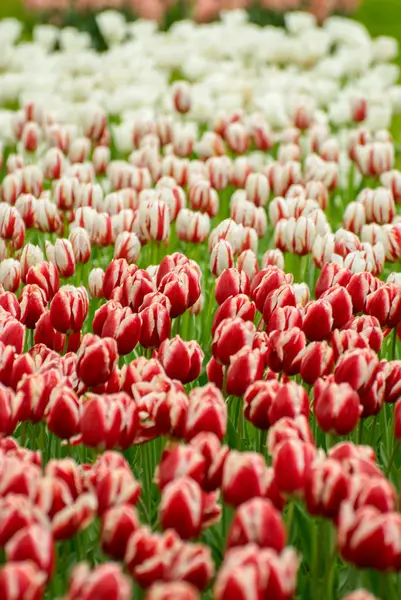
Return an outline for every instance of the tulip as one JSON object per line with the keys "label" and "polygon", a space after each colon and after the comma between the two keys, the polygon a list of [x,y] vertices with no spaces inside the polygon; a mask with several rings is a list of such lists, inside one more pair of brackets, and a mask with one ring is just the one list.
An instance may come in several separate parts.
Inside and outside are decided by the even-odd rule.
{"label": "tulip", "polygon": [[250,282],[248,277],[244,271],[240,272],[234,268],[230,268],[223,271],[221,275],[216,279],[215,288],[215,294],[218,304],[221,305],[228,297],[237,295],[238,294],[249,294],[250,288]]}
{"label": "tulip", "polygon": [[273,465],[276,482],[281,493],[298,496],[303,496],[307,479],[316,455],[316,449],[312,445],[296,439],[288,439],[283,441],[275,448],[273,456]]}
{"label": "tulip", "polygon": [[197,590],[191,585],[184,582],[174,582],[170,583],[164,583],[160,584],[156,583],[148,590],[144,600],[199,600],[199,595]]}
{"label": "tulip", "polygon": [[334,353],[332,348],[324,341],[322,342],[313,342],[305,347],[301,352],[300,359],[300,375],[303,380],[310,385],[314,383],[318,378],[326,376],[330,374],[334,366]]}
{"label": "tulip", "polygon": [[393,534],[400,532],[401,522],[398,513],[382,513],[376,508],[369,506],[364,506],[354,512],[350,503],[344,502],[340,512],[338,531],[338,542],[341,555],[345,560],[354,564],[361,568],[371,568],[381,571],[392,569],[399,560],[399,551],[393,535],[389,535],[390,530]]}
{"label": "tulip", "polygon": [[288,376],[299,372],[301,361],[301,351],[306,347],[306,339],[304,334],[298,327],[294,327],[285,331],[273,331],[269,337],[269,342],[266,355],[266,363],[273,371],[277,372],[284,371]]}
{"label": "tulip", "polygon": [[46,580],[44,573],[30,560],[25,561],[11,562],[4,565],[0,570],[0,591],[1,597],[5,600],[14,600],[14,598],[24,598],[27,590],[29,590],[30,597],[34,600],[39,600],[43,596]]}
{"label": "tulip", "polygon": [[235,514],[229,531],[227,544],[228,548],[250,544],[255,544],[260,548],[270,548],[279,553],[283,551],[286,541],[286,533],[280,514],[268,499],[260,498],[256,497],[240,505]]}
{"label": "tulip", "polygon": [[104,296],[103,287],[105,274],[102,268],[95,268],[90,271],[88,278],[88,286],[89,292],[92,298],[101,298]]}
{"label": "tulip", "polygon": [[21,354],[23,350],[25,338],[25,326],[21,324],[18,320],[13,317],[2,308],[0,311],[0,341],[6,346],[12,346],[17,354]]}
{"label": "tulip", "polygon": [[201,489],[197,483],[192,479],[187,477],[181,477],[167,484],[163,491],[159,510],[161,523],[164,529],[172,528],[175,529],[182,539],[189,539],[198,536],[201,530],[202,524],[202,494]]}
{"label": "tulip", "polygon": [[34,329],[37,322],[42,314],[45,313],[47,305],[47,300],[45,292],[37,284],[28,284],[23,289],[19,300],[21,312],[20,317],[21,323],[25,324],[27,328]]}
{"label": "tulip", "polygon": [[267,485],[267,468],[263,458],[260,454],[253,452],[239,452],[232,450],[225,461],[223,473],[222,490],[224,501],[232,506],[237,507],[254,498],[263,497],[266,491]]}
{"label": "tulip", "polygon": [[19,261],[10,258],[5,260],[1,261],[0,266],[0,283],[6,291],[15,292],[18,288],[20,284],[21,278],[21,270]]}
{"label": "tulip", "polygon": [[111,556],[116,560],[123,560],[125,555],[129,539],[134,532],[138,530],[139,524],[136,508],[127,504],[113,507],[108,510],[103,514],[102,519],[101,540],[102,550],[107,554]]}
{"label": "tulip", "polygon": [[222,395],[218,388],[212,384],[208,384],[204,386],[195,388],[190,392],[185,436],[187,440],[192,440],[199,432],[209,432],[213,433],[221,440],[225,436],[227,425],[227,408]]}
{"label": "tulip", "polygon": [[326,382],[319,380],[315,383],[314,392],[314,412],[320,428],[326,432],[334,432],[338,435],[346,435],[355,429],[359,422],[363,407],[361,406],[358,394],[352,388],[348,383],[342,383]]}
{"label": "tulip", "polygon": [[91,254],[91,245],[90,238],[87,231],[83,228],[77,227],[70,232],[69,239],[73,251],[74,257],[76,263],[86,264],[90,260]]}
{"label": "tulip", "polygon": [[223,321],[228,319],[233,320],[239,318],[243,321],[253,322],[256,314],[256,308],[254,303],[244,294],[239,294],[235,296],[227,298],[216,311],[213,319],[212,330],[213,337],[218,327]]}
{"label": "tulip", "polygon": [[50,579],[54,566],[54,551],[52,535],[46,527],[42,525],[32,524],[16,533],[7,544],[5,549],[7,560],[19,562],[29,560],[34,564],[45,574],[47,579]]}
{"label": "tulip", "polygon": [[169,337],[171,330],[171,321],[168,310],[161,304],[157,303],[150,306],[141,312],[141,317],[142,323],[140,335],[140,344],[145,348],[158,348],[163,341]]}
{"label": "tulip", "polygon": [[73,390],[63,384],[54,388],[50,395],[49,401],[45,411],[47,424],[50,431],[61,439],[70,439],[78,434],[80,430],[80,420],[81,406],[78,397]]}
{"label": "tulip", "polygon": [[309,398],[305,389],[294,382],[289,382],[284,384],[278,389],[277,394],[272,400],[269,410],[269,420],[271,424],[273,424],[282,418],[285,417],[295,418],[303,414],[307,418],[309,418]]}
{"label": "tulip", "polygon": [[228,394],[238,396],[243,396],[249,386],[255,381],[261,378],[263,374],[265,359],[264,353],[257,348],[250,349],[245,346],[233,355],[230,356],[230,363],[227,372],[226,390]]}
{"label": "tulip", "polygon": [[309,514],[323,516],[327,518],[336,519],[338,515],[342,502],[349,498],[351,482],[342,464],[333,459],[328,458],[313,465],[309,472],[306,482],[305,489],[305,499]]}
{"label": "tulip", "polygon": [[141,245],[139,240],[135,233],[127,232],[125,231],[120,233],[117,237],[115,242],[114,253],[114,258],[119,259],[124,258],[128,264],[134,264],[138,259],[140,252]]}
{"label": "tulip", "polygon": [[167,339],[163,341],[159,348],[158,354],[158,358],[166,373],[171,378],[181,380],[184,384],[196,380],[200,373],[204,354],[199,345],[195,341],[185,342],[177,335],[172,340]]}
{"label": "tulip", "polygon": [[[288,306],[297,306],[297,301],[294,288],[288,284],[284,284],[279,287],[271,291],[265,298],[262,311],[263,313],[263,319],[267,326],[274,312],[274,311],[281,307]],[[256,304],[258,303],[258,299],[256,299]]]}
{"label": "tulip", "polygon": [[57,269],[51,262],[41,262],[30,267],[26,276],[26,284],[36,284],[43,289],[49,302],[58,291],[60,287],[59,277]]}
{"label": "tulip", "polygon": [[94,597],[100,600],[130,600],[132,596],[132,586],[130,580],[124,575],[120,566],[113,563],[105,563],[95,567],[91,572],[89,566],[85,563],[79,563],[72,571],[70,577],[68,593],[66,599],[69,600],[89,600]]}
{"label": "tulip", "polygon": [[[88,299],[86,290],[82,287],[78,288],[71,286],[63,286],[54,296],[50,305],[50,317],[52,326],[58,331],[62,333],[68,333],[80,331],[88,313]],[[28,273],[28,278],[31,270]]]}
{"label": "tulip", "polygon": [[222,274],[224,270],[233,267],[233,249],[231,245],[228,241],[224,240],[219,240],[213,248],[210,259],[210,269],[213,275],[218,277]]}
{"label": "tulip", "polygon": [[367,591],[363,589],[359,589],[351,593],[344,597],[343,596],[343,600],[377,600],[377,598]]}
{"label": "tulip", "polygon": [[102,384],[108,381],[116,364],[117,358],[117,344],[115,340],[111,338],[100,338],[92,334],[87,334],[83,337],[81,345],[77,354],[77,373],[79,378],[89,387]]}

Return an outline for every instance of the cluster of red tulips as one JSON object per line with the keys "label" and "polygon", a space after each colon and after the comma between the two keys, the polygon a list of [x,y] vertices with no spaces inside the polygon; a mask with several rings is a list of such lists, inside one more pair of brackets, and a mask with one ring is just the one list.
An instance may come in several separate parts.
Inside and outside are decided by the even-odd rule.
{"label": "cluster of red tulips", "polygon": [[[194,132],[181,126],[191,107],[191,87],[182,81],[172,87],[175,116],[136,120],[132,127],[130,156],[120,156],[115,147],[107,113],[98,107],[88,111],[81,136],[53,118],[36,102],[26,103],[14,117],[15,146],[4,149],[0,212],[0,541],[0,597],[5,600],[129,600],[143,597],[147,600],[290,600],[294,598],[365,600],[396,598],[401,566],[401,514],[398,509],[401,460],[401,361],[398,357],[401,326],[401,275],[396,271],[401,257],[401,172],[394,169],[394,147],[388,130],[373,134],[359,125],[366,118],[366,101],[352,99],[353,128],[347,144],[348,185],[340,184],[340,143],[306,106],[297,107],[291,127],[275,133],[261,115],[249,119],[240,110],[226,115],[197,140]],[[255,149],[272,159],[259,166],[249,156]]]}

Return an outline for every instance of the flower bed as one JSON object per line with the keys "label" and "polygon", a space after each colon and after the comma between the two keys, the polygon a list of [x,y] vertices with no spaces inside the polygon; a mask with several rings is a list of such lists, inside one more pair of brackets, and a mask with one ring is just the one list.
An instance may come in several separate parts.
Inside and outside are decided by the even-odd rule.
{"label": "flower bed", "polygon": [[2,172],[0,214],[0,547],[0,599],[11,600],[53,599],[244,600],[336,599],[364,600],[396,598],[401,562],[399,496],[401,421],[399,336],[401,319],[400,226],[401,174],[395,167],[399,149],[388,131],[393,117],[401,112],[396,41],[384,37],[372,40],[361,25],[335,16],[319,27],[310,13],[287,14],[286,29],[257,27],[239,10],[211,25],[180,22],[164,33],[147,21],[128,22],[119,12],[102,13],[96,20],[108,49],[97,54],[88,35],[71,28],[35,27],[32,42],[19,42],[21,24],[1,21],[0,128]]}

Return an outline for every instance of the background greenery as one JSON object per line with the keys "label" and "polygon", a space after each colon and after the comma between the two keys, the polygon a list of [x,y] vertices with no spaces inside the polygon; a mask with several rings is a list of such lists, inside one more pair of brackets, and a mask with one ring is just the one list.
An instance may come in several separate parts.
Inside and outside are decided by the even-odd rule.
{"label": "background greenery", "polygon": [[[384,35],[389,35],[398,39],[401,47],[401,0],[364,0],[360,8],[354,17],[364,24],[373,36]],[[0,18],[12,16],[32,20],[32,15],[28,16],[24,10],[21,0],[0,0]],[[393,132],[396,142],[401,141],[401,115],[395,121],[393,125]],[[398,58],[398,62],[401,67],[401,54]]]}

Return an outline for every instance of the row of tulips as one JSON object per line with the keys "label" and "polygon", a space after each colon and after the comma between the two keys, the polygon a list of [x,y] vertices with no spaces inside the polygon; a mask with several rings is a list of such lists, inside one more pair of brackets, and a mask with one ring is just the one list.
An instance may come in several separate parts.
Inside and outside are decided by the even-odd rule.
{"label": "row of tulips", "polygon": [[[401,334],[401,279],[397,268],[401,257],[401,173],[396,168],[397,149],[387,128],[368,126],[377,107],[362,85],[339,97],[348,110],[347,130],[337,130],[317,104],[295,97],[283,126],[272,125],[266,114],[242,108],[226,110],[216,118],[199,122],[194,116],[198,83],[179,80],[169,86],[170,111],[118,122],[106,99],[86,106],[80,124],[75,123],[74,104],[55,114],[46,98],[21,99],[9,116],[10,132],[1,150],[0,261],[0,596],[6,600],[130,600],[135,597],[150,600],[290,600],[294,598],[368,600],[396,598],[401,563],[399,495],[401,415],[399,338]],[[391,64],[383,64],[383,76],[391,92]],[[308,16],[297,15],[298,27],[315,27]],[[46,62],[69,57],[48,50]],[[90,73],[92,54],[79,55]],[[116,47],[103,57],[120,56]],[[121,131],[129,137],[124,151]],[[327,35],[316,27],[313,36]]]}

